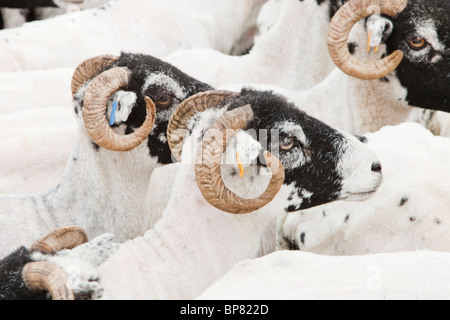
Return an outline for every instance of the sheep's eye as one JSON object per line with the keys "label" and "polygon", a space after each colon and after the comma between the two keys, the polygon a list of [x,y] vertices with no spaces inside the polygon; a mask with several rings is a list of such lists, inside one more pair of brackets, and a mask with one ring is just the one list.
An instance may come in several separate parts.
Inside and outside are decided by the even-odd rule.
{"label": "sheep's eye", "polygon": [[421,49],[428,43],[422,38],[416,38],[409,41],[409,44],[412,49],[417,50]]}
{"label": "sheep's eye", "polygon": [[284,139],[280,144],[280,148],[283,150],[289,150],[294,146],[295,142],[294,138],[291,137],[291,138]]}
{"label": "sheep's eye", "polygon": [[172,101],[172,96],[168,95],[163,97],[157,101],[157,104],[164,107],[165,106],[169,105]]}

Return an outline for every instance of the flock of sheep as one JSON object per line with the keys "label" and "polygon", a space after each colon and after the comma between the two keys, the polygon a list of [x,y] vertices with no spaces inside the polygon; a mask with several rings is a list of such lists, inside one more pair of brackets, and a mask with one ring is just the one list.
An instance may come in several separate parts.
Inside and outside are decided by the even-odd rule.
{"label": "flock of sheep", "polygon": [[1,13],[0,50],[0,148],[0,299],[450,299],[450,126],[450,3],[445,0],[249,0],[0,0]]}

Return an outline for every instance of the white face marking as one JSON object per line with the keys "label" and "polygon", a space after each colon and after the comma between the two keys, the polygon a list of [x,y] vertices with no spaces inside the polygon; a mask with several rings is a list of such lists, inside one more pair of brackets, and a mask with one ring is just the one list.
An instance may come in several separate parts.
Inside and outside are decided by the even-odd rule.
{"label": "white face marking", "polygon": [[[444,51],[445,47],[439,40],[436,28],[433,22],[429,20],[424,20],[416,22],[416,32],[419,37],[423,38],[432,46],[434,50],[439,52]],[[427,46],[420,50],[409,49],[409,55],[412,62],[419,63],[423,63],[427,62],[428,55],[431,50],[430,46]],[[431,63],[435,63],[441,60],[442,58],[441,54],[437,54],[431,59]]]}
{"label": "white face marking", "polygon": [[168,91],[173,92],[176,97],[183,101],[187,94],[183,88],[173,79],[165,74],[159,73],[151,73],[147,78],[142,89],[142,95],[145,95],[146,90],[148,89],[150,85],[155,85],[163,87],[167,89]]}
{"label": "white face marking", "polygon": [[285,121],[283,122],[279,122],[274,125],[274,129],[279,130],[281,134],[292,136],[297,138],[301,143],[305,145],[309,145],[309,144],[301,126],[291,121]]}
{"label": "white face marking", "polygon": [[372,165],[379,162],[378,158],[372,149],[358,141],[354,136],[341,132],[341,134],[345,137],[347,142],[345,148],[340,156],[337,168],[342,178],[342,189],[338,199],[359,200],[363,200],[367,198],[369,193],[376,191],[382,181],[382,174],[372,170]]}
{"label": "white face marking", "polygon": [[299,141],[302,146],[308,147],[310,144],[303,131],[300,125],[296,124],[291,121],[287,121],[283,122],[275,123],[274,129],[271,133],[272,137],[272,154],[280,158],[284,165],[285,165],[285,169],[301,167],[307,162],[311,159],[305,154],[304,150],[302,150],[298,147],[286,152],[280,153],[282,148],[274,148],[274,144],[279,145],[277,144],[283,140],[279,137],[282,136],[292,137]]}
{"label": "white face marking", "polygon": [[433,22],[429,20],[427,20],[420,23],[418,23],[416,28],[416,32],[427,40],[427,42],[431,44],[435,50],[440,51],[444,50],[446,48],[445,47],[439,40],[436,28]]}

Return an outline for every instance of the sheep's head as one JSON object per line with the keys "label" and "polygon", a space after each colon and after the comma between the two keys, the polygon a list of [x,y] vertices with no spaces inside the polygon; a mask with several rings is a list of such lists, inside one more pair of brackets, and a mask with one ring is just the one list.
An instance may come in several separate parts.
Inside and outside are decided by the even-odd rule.
{"label": "sheep's head", "polygon": [[[351,0],[341,7],[331,21],[328,40],[331,57],[339,68],[344,72],[355,77],[368,80],[384,78],[395,69],[395,75],[407,92],[406,100],[409,105],[424,108],[450,112],[450,3],[446,0],[391,0],[387,1],[375,0]],[[375,21],[377,16],[381,22],[382,32],[385,31],[384,38],[380,38],[386,45],[386,51],[383,59],[375,62],[363,62],[350,54],[347,44],[348,36],[353,25],[363,18],[370,16],[375,13],[367,23]],[[384,22],[386,21],[386,31]]]}
{"label": "sheep's head", "polygon": [[[197,130],[203,114],[209,113],[207,128],[201,135],[201,145],[196,152],[195,169],[197,183],[204,197],[210,204],[223,211],[233,213],[247,213],[257,210],[270,202],[279,194],[281,198],[280,210],[284,205],[285,211],[294,211],[329,202],[337,199],[364,200],[376,191],[382,180],[381,165],[373,152],[355,137],[336,130],[302,112],[283,98],[270,92],[263,92],[245,89],[238,93],[219,91],[211,91],[198,94],[184,101],[173,114],[168,127],[169,144],[178,159],[189,147],[180,148],[187,135]],[[251,197],[241,195],[242,190],[255,188],[264,184],[265,190],[259,196]],[[211,125],[211,115],[215,122]],[[285,191],[279,192],[283,185]]]}
{"label": "sheep's head", "polygon": [[87,242],[88,239],[85,231],[77,226],[73,226],[56,230],[35,243],[29,248],[22,247],[0,261],[0,299],[18,299],[41,300],[51,298],[55,300],[72,300],[76,298],[82,299],[84,295],[73,290],[68,283],[68,274],[60,267],[49,261],[35,259],[35,255],[49,256],[66,249],[73,249]]}
{"label": "sheep's head", "polygon": [[[182,100],[198,92],[210,89],[210,87],[188,76],[169,64],[151,56],[136,54],[123,54],[119,57],[111,56],[101,56],[86,60],[76,69],[72,81],[72,88],[77,114],[82,114],[85,127],[96,146],[115,151],[129,151],[147,139],[147,143],[150,155],[157,158],[159,163],[171,163],[170,151],[167,145],[166,132],[167,125],[170,115]],[[114,103],[118,110],[113,113]]]}

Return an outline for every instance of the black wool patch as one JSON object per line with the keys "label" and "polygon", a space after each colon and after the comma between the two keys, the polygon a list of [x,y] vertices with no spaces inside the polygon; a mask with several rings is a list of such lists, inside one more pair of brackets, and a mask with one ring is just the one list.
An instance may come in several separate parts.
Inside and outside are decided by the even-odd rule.
{"label": "black wool patch", "polygon": [[0,300],[49,300],[49,295],[45,292],[37,292],[39,293],[32,292],[26,287],[22,277],[22,270],[26,264],[32,262],[30,251],[23,246],[2,260],[0,262]]}
{"label": "black wool patch", "polygon": [[[450,112],[450,25],[450,1],[446,0],[418,0],[414,1],[408,1],[406,8],[396,17],[391,19],[394,25],[394,30],[391,36],[386,40],[388,55],[396,50],[402,50],[405,54],[404,58],[396,70],[396,74],[402,86],[407,89],[407,93],[406,100],[409,105],[422,108]],[[426,21],[431,21],[435,26],[439,41],[445,48],[441,50],[432,47],[431,44],[427,44],[428,54],[423,54],[424,60],[418,61],[413,57],[420,53],[420,50],[416,50],[408,43],[421,35],[416,34],[417,25]],[[432,59],[440,55],[440,58],[433,62]]]}

